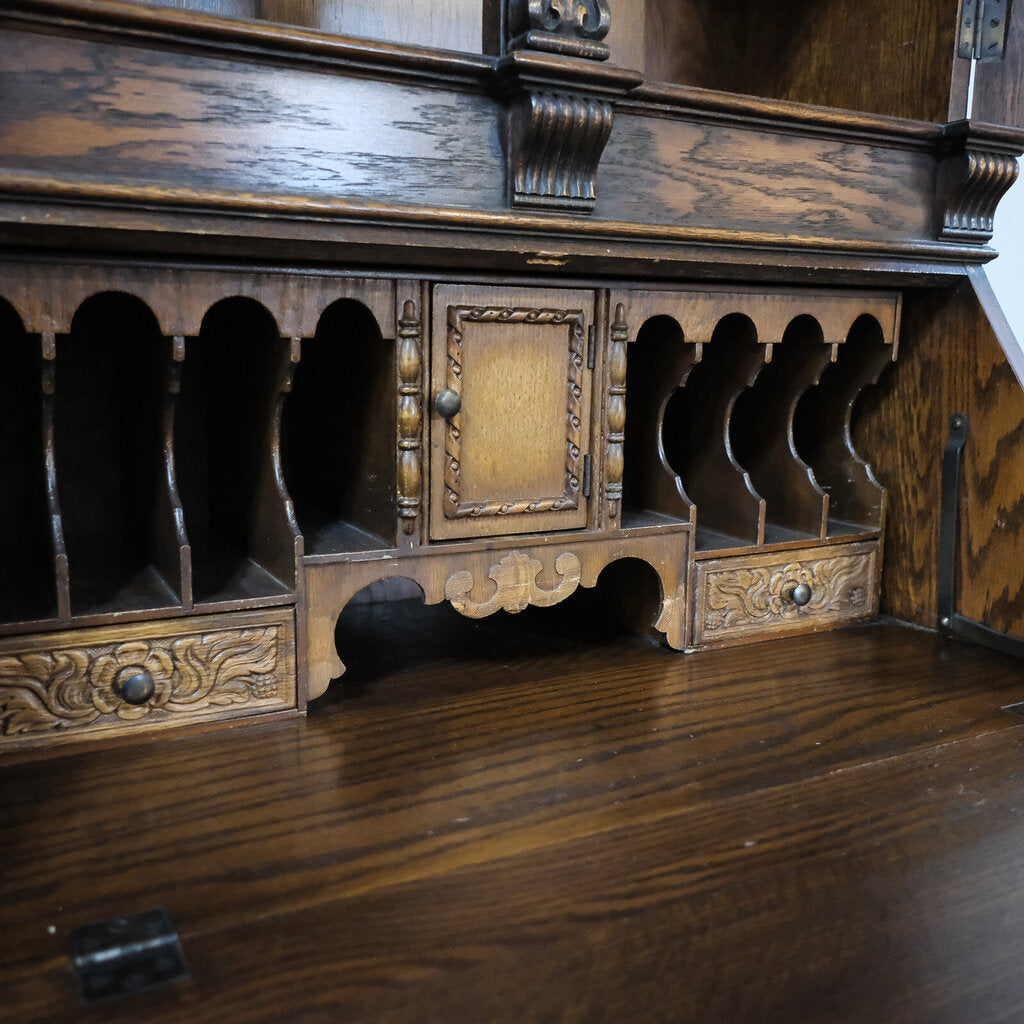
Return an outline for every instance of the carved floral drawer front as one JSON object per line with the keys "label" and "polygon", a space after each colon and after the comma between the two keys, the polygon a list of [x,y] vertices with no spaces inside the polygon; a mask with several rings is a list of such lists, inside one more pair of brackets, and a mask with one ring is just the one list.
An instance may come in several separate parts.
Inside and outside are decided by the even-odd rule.
{"label": "carved floral drawer front", "polygon": [[85,738],[117,731],[158,728],[286,710],[296,705],[294,611],[289,609],[170,620],[150,625],[137,623],[113,627],[77,630],[0,643],[0,747],[21,741],[64,740],[78,736]]}
{"label": "carved floral drawer front", "polygon": [[821,630],[875,617],[878,607],[878,547],[875,542],[713,560],[696,563],[693,647],[701,647],[747,639],[766,639],[773,636]]}

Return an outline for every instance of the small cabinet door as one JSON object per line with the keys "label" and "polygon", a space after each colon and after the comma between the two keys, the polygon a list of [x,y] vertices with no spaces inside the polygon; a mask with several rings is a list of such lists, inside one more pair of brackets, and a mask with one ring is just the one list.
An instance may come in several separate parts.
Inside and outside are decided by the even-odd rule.
{"label": "small cabinet door", "polygon": [[590,452],[591,372],[587,368],[587,331],[594,314],[594,294],[589,291],[438,285],[433,294],[430,485],[431,489],[430,535],[434,540],[580,528],[587,525],[587,505],[583,496],[585,456]]}

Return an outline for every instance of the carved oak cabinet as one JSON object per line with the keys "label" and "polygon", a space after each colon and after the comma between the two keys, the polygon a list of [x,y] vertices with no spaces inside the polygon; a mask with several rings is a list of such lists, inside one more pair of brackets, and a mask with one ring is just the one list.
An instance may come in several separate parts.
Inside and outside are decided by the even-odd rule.
{"label": "carved oak cabinet", "polygon": [[[908,4],[919,52],[878,90],[864,114],[863,72],[816,63],[799,44],[755,60],[765,17],[652,0],[613,12],[607,3],[415,3],[400,18],[366,3],[0,1],[0,65],[6,100],[0,119],[0,395],[0,744],[6,750],[177,725],[300,712],[344,671],[334,632],[344,606],[371,583],[402,578],[470,618],[551,605],[603,581],[645,627],[682,652],[725,647],[875,619],[883,586],[901,617],[935,626],[934,595],[907,613],[898,596],[916,592],[905,538],[931,498],[896,468],[883,488],[858,445],[891,465],[894,448],[912,461],[931,440],[886,426],[903,414],[930,335],[922,315],[986,260],[994,206],[1013,179],[1024,138],[989,71],[978,75],[994,124],[968,118],[956,5]],[[816,32],[824,51],[841,37],[851,4],[822,5]],[[715,60],[707,30],[713,19],[733,45],[731,60]],[[883,540],[893,535],[896,559],[883,573]],[[900,341],[908,313],[924,341],[911,340]],[[645,586],[659,594],[653,612],[639,598]]]}

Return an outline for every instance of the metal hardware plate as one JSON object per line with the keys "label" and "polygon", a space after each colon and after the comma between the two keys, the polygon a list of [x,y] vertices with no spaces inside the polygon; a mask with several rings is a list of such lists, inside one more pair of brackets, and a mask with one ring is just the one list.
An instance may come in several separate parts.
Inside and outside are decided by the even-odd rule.
{"label": "metal hardware plate", "polygon": [[144,991],[188,976],[189,972],[184,960],[179,939],[173,924],[164,909],[159,908],[126,917],[119,917],[73,929],[70,934],[71,959],[78,976],[84,1000],[90,1003],[116,996]]}
{"label": "metal hardware plate", "polygon": [[1010,0],[962,0],[958,55],[963,58],[984,61],[1001,60],[1004,55]]}

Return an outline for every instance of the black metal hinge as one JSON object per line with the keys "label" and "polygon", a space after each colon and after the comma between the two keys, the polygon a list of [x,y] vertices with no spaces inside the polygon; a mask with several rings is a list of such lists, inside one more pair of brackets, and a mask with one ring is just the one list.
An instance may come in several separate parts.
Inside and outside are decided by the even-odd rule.
{"label": "black metal hinge", "polygon": [[583,497],[590,498],[592,487],[592,455],[586,454],[583,461],[583,472],[582,493]]}
{"label": "black metal hinge", "polygon": [[594,325],[589,325],[588,330],[587,363],[587,369],[592,371],[595,367],[596,359],[596,329]]}
{"label": "black metal hinge", "polygon": [[962,58],[990,61],[999,60],[1004,56],[1006,35],[1009,18],[1011,0],[962,0],[962,5],[958,49],[958,55]]}
{"label": "black metal hinge", "polygon": [[189,976],[175,928],[165,910],[158,908],[130,916],[120,917],[73,929],[70,934],[71,960],[78,975],[83,998],[89,1002],[142,991]]}

